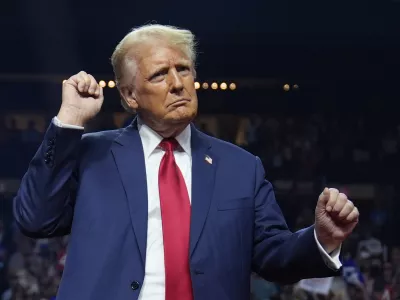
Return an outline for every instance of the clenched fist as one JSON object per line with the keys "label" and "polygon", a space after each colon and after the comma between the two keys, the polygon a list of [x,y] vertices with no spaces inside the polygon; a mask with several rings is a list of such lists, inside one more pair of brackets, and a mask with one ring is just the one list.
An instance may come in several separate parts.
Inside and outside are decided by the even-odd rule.
{"label": "clenched fist", "polygon": [[62,95],[62,104],[57,117],[62,123],[70,125],[83,126],[91,119],[97,115],[101,108],[104,99],[103,94],[103,90],[96,81],[93,76],[82,71],[71,77],[63,84]]}
{"label": "clenched fist", "polygon": [[333,188],[329,189],[326,187],[319,197],[315,212],[315,227],[317,239],[327,252],[330,252],[338,248],[343,241],[348,237],[358,223],[359,216],[359,212],[352,202],[348,199],[346,195]]}

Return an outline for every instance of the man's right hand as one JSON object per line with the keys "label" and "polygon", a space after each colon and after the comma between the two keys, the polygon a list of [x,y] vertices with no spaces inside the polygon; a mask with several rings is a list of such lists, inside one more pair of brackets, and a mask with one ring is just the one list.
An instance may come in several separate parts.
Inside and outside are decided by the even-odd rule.
{"label": "man's right hand", "polygon": [[62,95],[62,104],[57,117],[62,123],[70,125],[83,126],[90,120],[96,116],[100,110],[104,99],[102,87],[99,86],[93,76],[82,71],[71,77],[63,84]]}

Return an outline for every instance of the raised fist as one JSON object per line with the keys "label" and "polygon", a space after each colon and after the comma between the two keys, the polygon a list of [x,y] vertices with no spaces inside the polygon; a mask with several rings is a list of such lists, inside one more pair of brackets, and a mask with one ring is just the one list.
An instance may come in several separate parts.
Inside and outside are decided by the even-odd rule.
{"label": "raised fist", "polygon": [[103,94],[103,90],[96,81],[93,76],[82,71],[77,74],[70,77],[67,81],[63,83],[62,96],[62,104],[57,117],[62,123],[70,125],[83,126],[91,119],[97,115],[101,108],[104,99]]}
{"label": "raised fist", "polygon": [[315,212],[315,229],[318,240],[325,250],[329,253],[339,248],[341,243],[351,234],[358,222],[359,218],[359,211],[347,197],[345,194],[341,193],[335,188],[325,188],[318,200]]}

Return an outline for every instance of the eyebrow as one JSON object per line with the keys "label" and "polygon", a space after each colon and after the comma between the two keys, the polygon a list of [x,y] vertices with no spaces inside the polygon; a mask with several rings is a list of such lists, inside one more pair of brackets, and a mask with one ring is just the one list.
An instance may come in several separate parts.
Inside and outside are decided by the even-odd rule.
{"label": "eyebrow", "polygon": [[[153,76],[158,73],[163,71],[167,71],[170,67],[169,65],[164,63],[160,63],[160,66],[157,68],[151,71],[150,74],[151,74],[150,77]],[[175,64],[175,67],[191,67],[190,61],[184,60],[182,60]]]}

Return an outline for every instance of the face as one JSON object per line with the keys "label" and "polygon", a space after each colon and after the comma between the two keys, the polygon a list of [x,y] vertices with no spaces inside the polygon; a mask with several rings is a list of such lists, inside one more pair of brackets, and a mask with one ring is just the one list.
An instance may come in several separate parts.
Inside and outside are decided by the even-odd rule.
{"label": "face", "polygon": [[136,49],[134,54],[130,54],[135,58],[135,70],[133,70],[133,83],[130,88],[121,88],[122,94],[129,107],[137,111],[142,120],[156,131],[167,131],[177,127],[184,127],[191,122],[196,115],[198,104],[196,91],[194,85],[194,68],[189,57],[182,52],[179,48],[158,42],[143,45]]}

